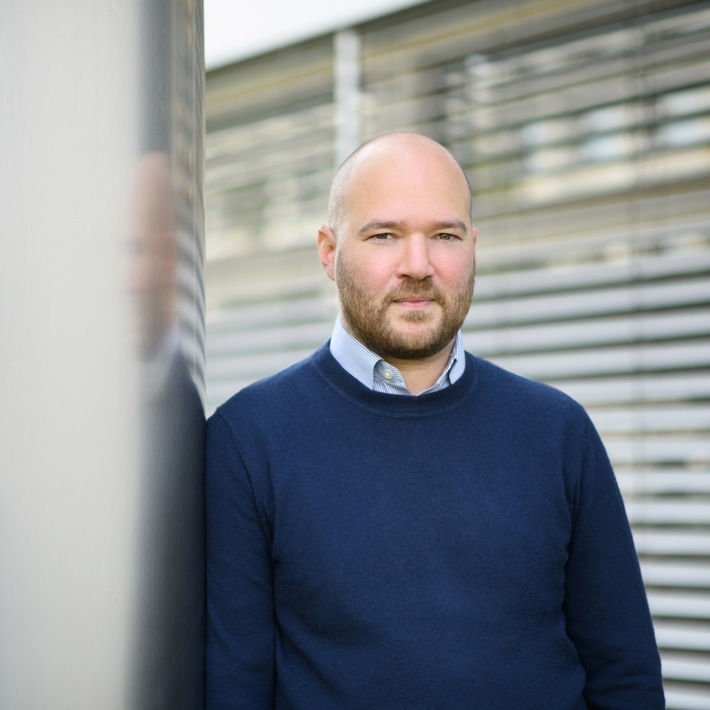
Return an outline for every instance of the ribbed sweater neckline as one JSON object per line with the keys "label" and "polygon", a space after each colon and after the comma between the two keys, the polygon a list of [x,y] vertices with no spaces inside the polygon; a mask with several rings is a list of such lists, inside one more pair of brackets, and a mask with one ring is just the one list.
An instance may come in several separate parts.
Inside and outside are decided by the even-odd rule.
{"label": "ribbed sweater neckline", "polygon": [[415,396],[399,395],[376,392],[366,387],[344,369],[330,353],[329,341],[314,353],[311,363],[318,373],[330,388],[355,405],[379,415],[402,417],[422,417],[440,414],[462,405],[471,397],[478,382],[480,361],[468,352],[466,354],[466,367],[463,375],[457,382],[437,392]]}

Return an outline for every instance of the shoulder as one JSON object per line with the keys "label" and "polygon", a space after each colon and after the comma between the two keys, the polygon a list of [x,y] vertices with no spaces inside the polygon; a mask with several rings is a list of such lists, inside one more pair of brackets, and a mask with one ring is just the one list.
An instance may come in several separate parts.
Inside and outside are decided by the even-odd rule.
{"label": "shoulder", "polygon": [[567,394],[551,385],[531,379],[513,372],[482,358],[467,353],[467,367],[471,366],[477,374],[478,386],[485,391],[498,393],[497,399],[501,401],[509,400],[518,405],[547,406],[553,406],[578,410],[582,409],[581,405]]}
{"label": "shoulder", "polygon": [[218,420],[225,422],[230,428],[256,420],[272,421],[282,416],[287,416],[303,402],[305,398],[312,397],[319,386],[319,379],[315,366],[316,361],[320,358],[323,348],[319,348],[315,353],[275,374],[251,384],[239,391],[217,408],[210,418],[208,424]]}
{"label": "shoulder", "polygon": [[525,377],[490,362],[467,353],[467,365],[475,370],[477,382],[475,400],[476,406],[482,406],[487,416],[494,418],[501,426],[504,421],[508,429],[517,426],[529,431],[547,432],[549,435],[576,438],[581,433],[584,437],[587,431],[594,428],[589,415],[581,404],[568,394],[548,384]]}
{"label": "shoulder", "polygon": [[475,406],[480,408],[475,423],[486,431],[486,441],[506,455],[518,455],[518,460],[527,459],[536,464],[546,460],[546,467],[534,469],[549,476],[556,470],[562,474],[567,498],[570,502],[578,500],[582,490],[591,487],[615,491],[614,475],[603,443],[590,415],[582,405],[569,395],[550,385],[524,377],[481,359],[474,357],[474,365],[478,370],[479,385],[476,390]]}

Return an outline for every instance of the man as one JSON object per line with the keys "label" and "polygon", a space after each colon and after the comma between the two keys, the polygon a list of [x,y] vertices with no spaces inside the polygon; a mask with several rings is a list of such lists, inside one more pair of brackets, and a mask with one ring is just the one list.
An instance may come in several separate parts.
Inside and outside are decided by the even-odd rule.
{"label": "man", "polygon": [[635,551],[618,488],[599,437],[580,406],[552,388],[523,379],[463,351],[459,329],[468,311],[473,289],[477,234],[471,224],[470,191],[462,170],[444,147],[420,135],[392,133],[365,144],[338,169],[331,192],[328,221],[318,234],[318,249],[326,274],[336,282],[342,309],[331,340],[311,357],[273,377],[245,389],[220,408],[208,424],[207,469],[208,638],[207,653],[207,708],[298,708],[558,710],[593,708],[652,710],[664,707],[658,654]]}

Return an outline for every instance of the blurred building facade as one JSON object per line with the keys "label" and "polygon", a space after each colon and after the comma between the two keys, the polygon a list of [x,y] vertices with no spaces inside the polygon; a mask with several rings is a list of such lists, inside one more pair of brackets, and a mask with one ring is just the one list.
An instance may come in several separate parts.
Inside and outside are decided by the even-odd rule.
{"label": "blurred building facade", "polygon": [[474,222],[480,229],[476,297],[463,331],[467,349],[520,373],[561,388],[585,404],[605,440],[616,469],[635,534],[663,658],[669,709],[710,708],[710,77],[710,2],[596,0],[515,2],[439,0],[208,72],[206,89],[207,407],[210,411],[239,388],[305,356],[328,338],[338,308],[332,283],[323,276],[315,248],[316,231],[325,218],[328,187],[335,165],[363,140],[394,129],[426,133],[446,145],[466,168],[474,190]]}

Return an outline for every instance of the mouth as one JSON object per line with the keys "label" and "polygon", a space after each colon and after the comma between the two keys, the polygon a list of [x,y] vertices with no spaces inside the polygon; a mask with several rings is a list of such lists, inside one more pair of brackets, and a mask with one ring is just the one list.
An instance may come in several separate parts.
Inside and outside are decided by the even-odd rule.
{"label": "mouth", "polygon": [[408,296],[406,297],[400,297],[392,300],[392,304],[403,312],[408,313],[422,313],[429,312],[432,306],[437,303],[436,299],[432,297],[412,296]]}

